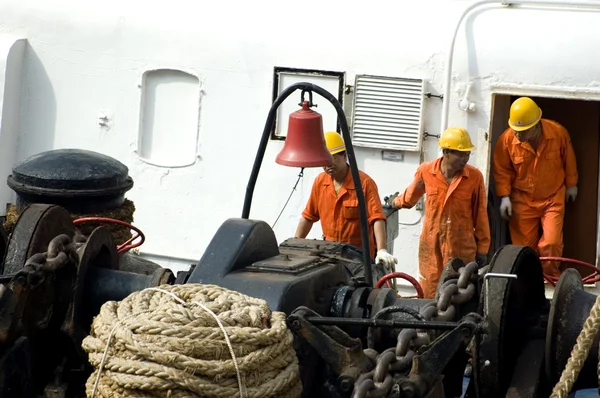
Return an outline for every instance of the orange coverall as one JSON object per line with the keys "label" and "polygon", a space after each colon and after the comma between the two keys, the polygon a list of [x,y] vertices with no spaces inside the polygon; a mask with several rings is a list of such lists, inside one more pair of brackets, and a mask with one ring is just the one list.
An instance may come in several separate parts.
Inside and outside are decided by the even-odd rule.
{"label": "orange coverall", "polygon": [[425,298],[434,298],[440,275],[444,266],[453,258],[459,258],[466,263],[475,261],[477,253],[487,253],[490,245],[490,231],[486,205],[486,194],[482,175],[479,170],[469,165],[449,184],[443,175],[440,168],[442,157],[434,161],[423,163],[417,170],[413,182],[394,202],[395,207],[404,208],[412,208],[424,193],[426,194],[425,215],[419,246],[419,257],[420,283],[423,287]]}
{"label": "orange coverall", "polygon": [[[304,218],[312,222],[320,221],[324,237],[326,240],[355,245],[360,248],[362,244],[360,225],[358,201],[351,173],[349,170],[346,178],[337,195],[336,194],[332,177],[324,172],[318,175],[313,184],[312,191],[305,209],[302,214]],[[366,173],[359,171],[360,178],[366,202],[370,241],[370,258],[375,258],[376,248],[373,227],[373,223],[377,220],[386,220],[376,184]]]}
{"label": "orange coverall", "polygon": [[[496,196],[509,196],[512,203],[512,215],[509,222],[509,227],[512,244],[529,246],[537,250],[540,256],[561,256],[563,249],[563,228],[566,187],[577,186],[578,178],[575,156],[568,131],[557,122],[541,118],[542,132],[537,152],[528,143],[518,141],[512,128],[508,128],[500,137],[494,150],[494,175]],[[554,276],[560,275],[558,262],[543,262],[544,273]],[[542,228],[542,237],[539,233],[540,224]]]}

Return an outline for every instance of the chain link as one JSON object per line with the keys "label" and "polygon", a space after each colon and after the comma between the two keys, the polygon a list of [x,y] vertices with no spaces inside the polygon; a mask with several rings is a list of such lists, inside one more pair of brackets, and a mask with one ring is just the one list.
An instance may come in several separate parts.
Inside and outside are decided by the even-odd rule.
{"label": "chain link", "polygon": [[57,236],[50,241],[46,252],[32,255],[26,262],[23,268],[15,274],[13,280],[18,279],[24,280],[31,287],[35,287],[42,283],[46,276],[50,273],[55,272],[67,265],[71,261],[77,264],[78,260],[77,251],[87,242],[87,238],[83,235],[76,233],[72,240],[68,235],[62,234]]}
{"label": "chain link", "polygon": [[[393,386],[391,373],[402,372],[410,369],[414,355],[419,348],[430,343],[431,339],[428,331],[415,329],[402,329],[398,335],[396,347],[388,348],[377,356],[375,370],[362,375],[357,379],[352,398],[368,398],[383,397],[389,394]],[[471,262],[458,270],[459,277],[448,280],[442,284],[437,299],[421,307],[420,314],[428,321],[453,321],[457,313],[456,305],[467,303],[475,294],[475,286],[471,281],[471,276],[480,268],[476,262]]]}

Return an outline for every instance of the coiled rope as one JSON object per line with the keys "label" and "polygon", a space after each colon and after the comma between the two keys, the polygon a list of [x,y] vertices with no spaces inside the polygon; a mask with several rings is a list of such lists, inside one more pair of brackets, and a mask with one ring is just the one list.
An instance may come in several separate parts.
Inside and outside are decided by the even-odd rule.
{"label": "coiled rope", "polygon": [[284,313],[271,311],[264,300],[251,297],[213,285],[187,284],[183,285],[166,285],[133,293],[121,302],[107,302],[102,306],[99,314],[93,321],[90,335],[85,338],[82,345],[95,369],[86,384],[86,397],[238,397],[243,398],[300,397],[302,390],[298,362],[293,346],[293,336],[286,326]]}
{"label": "coiled rope", "polygon": [[[600,296],[598,296],[582,329],[571,352],[571,355],[567,362],[566,366],[561,375],[559,382],[555,386],[549,398],[566,398],[570,392],[587,358],[595,337],[600,329]],[[598,371],[600,376],[600,365],[599,363]]]}

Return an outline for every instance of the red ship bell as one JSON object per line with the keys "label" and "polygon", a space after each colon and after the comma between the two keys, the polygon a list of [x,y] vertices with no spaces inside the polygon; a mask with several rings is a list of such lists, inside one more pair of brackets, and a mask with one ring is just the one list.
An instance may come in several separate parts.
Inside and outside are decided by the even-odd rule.
{"label": "red ship bell", "polygon": [[310,109],[308,101],[303,101],[301,109],[289,115],[288,131],[283,148],[275,159],[276,163],[286,166],[297,167],[323,167],[331,165],[333,159],[326,146],[324,138],[322,115]]}

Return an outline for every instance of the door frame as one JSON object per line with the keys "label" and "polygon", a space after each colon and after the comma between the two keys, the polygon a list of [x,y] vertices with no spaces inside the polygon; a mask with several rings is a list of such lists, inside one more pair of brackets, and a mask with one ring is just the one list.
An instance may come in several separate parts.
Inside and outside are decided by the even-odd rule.
{"label": "door frame", "polygon": [[[490,99],[490,108],[489,132],[488,136],[489,140],[488,144],[489,148],[487,160],[487,173],[489,182],[491,175],[491,164],[493,152],[492,145],[492,133],[494,101],[495,95],[503,95],[522,96],[541,97],[571,100],[582,100],[600,102],[600,88],[579,87],[569,86],[552,86],[528,85],[509,83],[495,83],[489,85]],[[598,267],[600,262],[600,184],[599,182],[597,195],[598,199],[597,212],[596,251],[595,265]],[[600,155],[599,157],[599,174],[600,172]]]}

